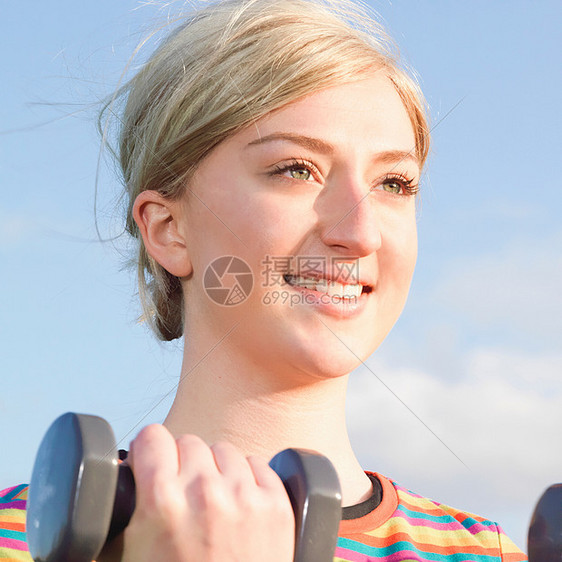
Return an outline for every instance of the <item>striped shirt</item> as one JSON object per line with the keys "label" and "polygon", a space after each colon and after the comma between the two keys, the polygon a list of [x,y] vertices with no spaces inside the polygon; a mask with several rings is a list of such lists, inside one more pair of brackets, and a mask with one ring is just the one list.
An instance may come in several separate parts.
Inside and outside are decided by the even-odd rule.
{"label": "striped shirt", "polygon": [[12,562],[24,560],[28,561],[32,560],[28,552],[25,530],[25,508],[26,504],[28,487],[25,484],[0,491],[0,561],[5,562]]}
{"label": "striped shirt", "polygon": [[[528,559],[503,532],[497,524],[475,515],[460,511],[420,496],[375,473],[370,473],[379,479],[383,489],[382,501],[377,508],[363,517],[341,521],[338,542],[333,562],[522,562]],[[25,484],[0,491],[0,562],[32,561],[27,546],[25,532],[25,508],[28,488]]]}
{"label": "striped shirt", "polygon": [[370,513],[358,519],[344,520],[340,523],[339,536],[334,562],[502,562],[522,562],[528,559],[504,533],[497,524],[478,516],[458,510],[423,497],[402,487],[379,474],[372,473],[380,480],[383,490],[382,501],[378,507]]}

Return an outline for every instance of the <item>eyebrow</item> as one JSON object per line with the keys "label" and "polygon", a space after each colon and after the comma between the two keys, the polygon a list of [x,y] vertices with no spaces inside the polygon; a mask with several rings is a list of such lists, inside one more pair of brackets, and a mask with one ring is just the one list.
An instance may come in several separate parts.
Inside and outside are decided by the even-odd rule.
{"label": "eyebrow", "polygon": [[284,132],[277,132],[257,139],[248,143],[248,147],[256,145],[261,145],[269,142],[282,141],[287,141],[304,147],[323,154],[332,154],[334,151],[334,147],[330,144],[320,139],[306,136],[294,133]]}
{"label": "eyebrow", "polygon": [[[290,142],[311,150],[318,153],[330,155],[335,151],[334,146],[323,140],[316,138],[289,132],[277,132],[254,140],[248,143],[247,148],[253,146],[265,144],[269,142],[282,141]],[[378,163],[387,164],[398,163],[402,161],[407,160],[412,162],[419,166],[419,160],[415,153],[415,148],[409,151],[399,150],[389,150],[376,153],[373,159]]]}

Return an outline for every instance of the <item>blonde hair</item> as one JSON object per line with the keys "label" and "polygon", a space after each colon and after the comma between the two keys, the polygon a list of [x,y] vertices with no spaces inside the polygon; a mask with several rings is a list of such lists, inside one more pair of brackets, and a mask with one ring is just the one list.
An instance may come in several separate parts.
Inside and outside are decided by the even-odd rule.
{"label": "blonde hair", "polygon": [[223,0],[202,8],[183,20],[128,83],[106,105],[100,115],[100,125],[107,116],[116,115],[116,98],[124,102],[122,114],[118,115],[119,135],[117,157],[122,171],[128,208],[126,227],[139,242],[138,257],[139,291],[145,317],[160,340],[173,340],[183,334],[183,296],[179,279],[170,274],[148,255],[132,215],[132,207],[139,192],[151,189],[171,198],[180,198],[197,166],[211,150],[226,138],[268,113],[315,91],[338,84],[353,81],[374,68],[384,71],[395,86],[409,114],[416,137],[415,153],[422,165],[428,154],[429,133],[423,97],[414,79],[401,69],[394,47],[379,23],[360,5],[347,0]]}

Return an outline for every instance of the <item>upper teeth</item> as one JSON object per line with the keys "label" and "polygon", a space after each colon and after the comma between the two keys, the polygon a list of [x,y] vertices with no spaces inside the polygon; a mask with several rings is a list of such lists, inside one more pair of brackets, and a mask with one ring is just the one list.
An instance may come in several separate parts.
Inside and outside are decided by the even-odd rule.
{"label": "upper teeth", "polygon": [[335,296],[343,298],[358,297],[361,295],[363,287],[361,284],[342,284],[337,282],[329,281],[325,279],[315,279],[297,276],[288,276],[287,280],[292,285],[306,288],[324,293],[330,296]]}

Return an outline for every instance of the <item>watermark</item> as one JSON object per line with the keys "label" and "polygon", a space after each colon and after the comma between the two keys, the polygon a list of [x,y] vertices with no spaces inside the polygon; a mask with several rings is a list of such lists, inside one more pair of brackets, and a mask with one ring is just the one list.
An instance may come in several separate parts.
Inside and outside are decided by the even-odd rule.
{"label": "watermark", "polygon": [[204,274],[203,281],[204,288],[207,294],[212,301],[222,306],[235,306],[245,301],[251,293],[254,283],[253,274],[249,265],[243,259],[233,256],[224,256],[214,260],[206,269]]}
{"label": "watermark", "polygon": [[[357,258],[349,258],[318,256],[294,256],[286,255],[280,256],[266,255],[261,262],[261,287],[269,290],[264,292],[261,300],[265,305],[286,304],[293,306],[300,304],[311,304],[319,302],[326,304],[355,303],[358,297],[353,295],[328,294],[334,290],[323,285],[323,290],[315,285],[314,293],[306,291],[301,282],[289,283],[299,277],[309,278],[312,284],[319,279],[334,279],[343,284],[347,282],[356,283],[359,278],[358,263]],[[212,301],[222,306],[236,306],[245,301],[250,295],[254,286],[254,275],[248,263],[236,256],[222,256],[212,261],[204,272],[203,285],[206,293]]]}
{"label": "watermark", "polygon": [[267,291],[262,298],[262,303],[266,305],[286,304],[290,307],[296,306],[302,304],[314,304],[319,302],[323,304],[341,304],[339,303],[353,304],[357,303],[358,297],[354,295],[350,296],[330,295],[318,292],[314,294],[308,293],[283,290],[275,290],[271,291]]}
{"label": "watermark", "polygon": [[275,256],[267,255],[261,264],[262,287],[282,286],[286,283],[285,276],[290,275],[297,275],[303,277],[336,277],[341,283],[351,280],[355,282],[359,277],[359,263],[357,258],[328,257],[324,256]]}

